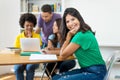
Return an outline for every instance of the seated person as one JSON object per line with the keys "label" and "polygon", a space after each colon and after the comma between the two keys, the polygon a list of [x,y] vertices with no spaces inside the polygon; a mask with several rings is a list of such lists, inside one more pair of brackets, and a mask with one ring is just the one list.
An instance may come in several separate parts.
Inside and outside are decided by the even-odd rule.
{"label": "seated person", "polygon": [[[59,55],[60,51],[60,46],[61,48],[60,41],[61,37],[59,33],[59,31],[61,23],[61,18],[57,18],[59,19],[56,19],[53,25],[53,34],[51,34],[48,38],[48,45],[45,49],[41,50],[44,51],[46,53],[51,54],[55,54]],[[55,74],[57,69],[59,69],[60,74],[61,72],[65,72],[73,68],[74,66],[75,68],[75,64],[76,66],[75,60],[68,60],[66,61],[58,62],[58,64],[53,74],[51,75],[53,76]],[[56,63],[48,63],[47,68],[49,71],[50,72],[51,72],[55,64]]]}
{"label": "seated person", "polygon": [[70,56],[74,54],[76,57],[76,58],[78,61],[80,68],[70,71],[63,73],[58,74],[53,77],[52,76],[52,80],[104,80],[104,78],[107,72],[105,63],[103,59],[100,51],[99,46],[94,34],[95,34],[92,30],[90,26],[85,23],[84,20],[77,9],[73,8],[69,7],[71,8],[66,8],[63,15],[62,24],[60,33],[63,34],[62,37],[61,36],[63,44],[60,51],[60,55],[59,58],[64,59],[65,59]]}
{"label": "seated person", "polygon": [[[14,47],[18,48],[22,47],[20,45],[20,38],[39,38],[40,40],[40,47],[42,44],[41,38],[39,34],[34,33],[33,28],[35,27],[36,23],[36,18],[33,14],[27,13],[23,14],[20,18],[20,19],[19,23],[22,28],[24,28],[24,31],[17,36],[15,42],[14,43]],[[35,69],[39,67],[39,64],[25,64],[27,65],[23,64],[17,64],[19,65],[14,65],[15,74],[16,76],[16,80],[24,80],[24,70],[26,70],[26,80],[33,80],[34,76],[34,73]]]}

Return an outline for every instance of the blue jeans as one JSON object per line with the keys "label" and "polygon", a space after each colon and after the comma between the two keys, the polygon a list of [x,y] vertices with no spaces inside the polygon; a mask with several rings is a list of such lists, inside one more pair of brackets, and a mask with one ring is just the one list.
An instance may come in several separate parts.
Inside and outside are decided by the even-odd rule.
{"label": "blue jeans", "polygon": [[34,76],[35,68],[36,70],[39,66],[39,64],[28,64],[26,65],[22,64],[20,65],[14,65],[15,74],[16,76],[16,80],[24,80],[24,70],[26,70],[26,80],[33,80]]}
{"label": "blue jeans", "polygon": [[106,75],[107,72],[106,67],[105,65],[96,65],[94,66],[87,67],[85,68],[77,69],[64,73],[59,74],[54,76],[52,79],[53,80],[103,80],[105,75]]}
{"label": "blue jeans", "polygon": [[[75,67],[76,63],[75,60],[68,60],[64,61],[58,62],[57,63],[56,69],[59,69],[59,73],[66,72]],[[53,68],[55,64],[56,63],[48,63],[48,65],[46,66],[49,72],[51,73]],[[56,73],[54,71],[53,74],[50,76],[54,76]],[[45,71],[47,75],[48,75],[46,71]]]}

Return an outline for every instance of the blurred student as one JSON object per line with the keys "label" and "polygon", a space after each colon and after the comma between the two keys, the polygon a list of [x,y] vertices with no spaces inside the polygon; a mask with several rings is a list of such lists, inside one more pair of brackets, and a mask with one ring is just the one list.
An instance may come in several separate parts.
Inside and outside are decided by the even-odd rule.
{"label": "blurred student", "polygon": [[[36,17],[32,14],[28,13],[23,14],[20,18],[19,23],[22,28],[24,28],[24,31],[17,36],[14,44],[14,47],[20,48],[21,47],[20,44],[20,39],[23,38],[39,38],[40,40],[40,47],[42,44],[41,38],[39,34],[34,33],[33,29],[36,25],[37,19],[36,21]],[[35,68],[36,70],[39,66],[39,64],[25,64],[27,65],[23,64],[18,64],[20,65],[14,65],[15,74],[16,76],[16,80],[24,80],[24,70],[26,70],[26,80],[33,80],[34,76]]]}
{"label": "blurred student", "polygon": [[[59,32],[60,27],[61,23],[61,20],[63,19],[59,18],[55,20],[53,26],[52,30],[53,28],[53,34],[51,34],[48,38],[48,46],[44,49],[43,50],[44,52],[50,54],[54,54],[59,55],[61,46],[60,42],[61,38],[61,36]],[[68,60],[66,61],[58,62],[57,66],[55,70],[56,71],[54,71],[52,76],[55,75],[57,70],[59,70],[59,73],[68,71],[74,67],[75,67],[76,63],[75,64],[75,60]],[[48,63],[47,68],[49,71],[50,72],[52,72],[53,66],[54,68],[55,63]]]}
{"label": "blurred student", "polygon": [[60,53],[60,57],[63,59],[65,59],[71,55],[75,54],[76,57],[81,68],[66,72],[67,73],[62,73],[54,76],[52,80],[103,80],[105,75],[106,75],[107,70],[106,69],[105,63],[101,55],[97,40],[96,39],[94,35],[94,33],[91,29],[84,21],[82,17],[78,11],[74,8],[66,8],[66,9],[63,15],[63,19],[61,29],[60,29],[62,34],[63,34],[61,38],[62,38],[63,44]]}
{"label": "blurred student", "polygon": [[48,43],[48,36],[52,34],[53,32],[52,28],[53,26],[54,21],[58,18],[61,18],[60,14],[53,13],[52,10],[51,6],[47,4],[46,4],[44,5],[43,5],[41,9],[42,13],[39,15],[38,20],[38,24],[35,32],[37,33],[41,33],[42,37],[41,35],[42,39],[42,44],[43,42],[42,48],[46,47]]}

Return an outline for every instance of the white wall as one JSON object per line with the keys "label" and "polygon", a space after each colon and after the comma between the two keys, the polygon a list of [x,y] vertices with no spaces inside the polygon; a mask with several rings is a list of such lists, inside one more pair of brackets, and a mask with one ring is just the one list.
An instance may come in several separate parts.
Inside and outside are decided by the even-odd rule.
{"label": "white wall", "polygon": [[[19,7],[20,3],[18,2],[21,0],[0,0],[0,50],[8,46],[13,46],[13,43],[16,36],[19,32],[19,26],[18,24],[19,20],[18,22],[19,16],[19,12],[20,8]],[[10,66],[0,66],[0,74],[8,72],[10,70]]]}
{"label": "white wall", "polygon": [[20,3],[19,5],[19,0],[1,0],[0,3],[0,49],[1,49],[8,46],[13,46],[13,44],[15,37],[19,32],[19,26],[18,24],[19,20],[18,22],[19,16],[19,10],[20,8],[19,7]]}
{"label": "white wall", "polygon": [[[119,58],[120,60],[120,47],[117,47],[113,46],[115,47],[111,46],[103,46],[101,47],[100,48],[101,52],[104,59],[106,61],[111,54],[116,54],[116,59],[118,59]],[[110,78],[110,80],[120,80],[120,62],[115,62],[111,71]],[[118,79],[115,79],[115,76],[118,76]]]}

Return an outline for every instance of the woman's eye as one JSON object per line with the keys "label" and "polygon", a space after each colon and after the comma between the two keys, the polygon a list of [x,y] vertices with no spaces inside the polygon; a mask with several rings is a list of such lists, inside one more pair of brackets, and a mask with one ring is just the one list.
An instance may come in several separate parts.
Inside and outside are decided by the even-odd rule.
{"label": "woman's eye", "polygon": [[75,18],[71,19],[73,21],[76,19],[73,19]]}
{"label": "woman's eye", "polygon": [[69,21],[66,21],[66,23],[69,23]]}

